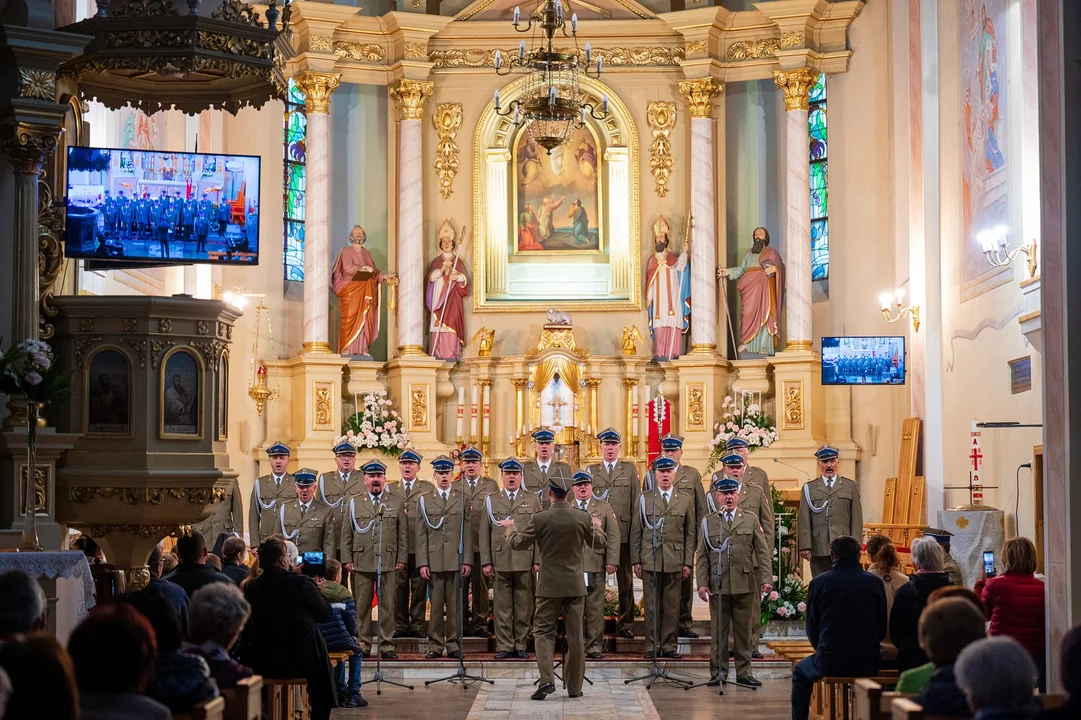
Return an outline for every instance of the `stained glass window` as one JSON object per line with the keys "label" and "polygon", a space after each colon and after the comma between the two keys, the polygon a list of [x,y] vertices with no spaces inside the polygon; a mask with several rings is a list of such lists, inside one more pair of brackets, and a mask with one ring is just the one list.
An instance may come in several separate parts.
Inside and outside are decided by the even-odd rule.
{"label": "stained glass window", "polygon": [[284,215],[283,219],[284,263],[285,280],[304,281],[304,232],[306,176],[306,127],[305,96],[298,88],[294,80],[290,79],[285,106],[283,137],[284,169]]}
{"label": "stained glass window", "polygon": [[808,116],[809,136],[811,243],[811,258],[812,280],[827,279],[829,268],[828,180],[828,133],[826,101],[827,97],[826,74],[819,74],[818,79],[809,91],[809,111]]}

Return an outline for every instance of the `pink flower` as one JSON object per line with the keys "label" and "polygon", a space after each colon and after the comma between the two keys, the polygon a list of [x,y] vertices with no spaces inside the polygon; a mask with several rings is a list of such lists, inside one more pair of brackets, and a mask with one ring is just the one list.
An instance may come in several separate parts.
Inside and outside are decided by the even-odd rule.
{"label": "pink flower", "polygon": [[804,602],[799,602],[797,605],[797,610],[802,613],[806,611],[806,603]]}
{"label": "pink flower", "polygon": [[788,617],[789,611],[786,607],[782,606],[777,608],[777,614],[782,617]]}
{"label": "pink flower", "polygon": [[775,601],[779,599],[779,593],[776,591],[772,591],[769,595],[769,599]]}
{"label": "pink flower", "polygon": [[29,371],[24,376],[24,380],[31,385],[37,385],[41,383],[43,379],[39,373],[33,371]]}

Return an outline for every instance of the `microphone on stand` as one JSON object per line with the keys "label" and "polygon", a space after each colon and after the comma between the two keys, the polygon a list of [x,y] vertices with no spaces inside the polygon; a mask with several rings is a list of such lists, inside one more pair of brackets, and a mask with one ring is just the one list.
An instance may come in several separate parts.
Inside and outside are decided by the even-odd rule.
{"label": "microphone on stand", "polygon": [[381,517],[384,515],[384,511],[386,506],[384,504],[380,503],[377,513],[378,516]]}
{"label": "microphone on stand", "polygon": [[810,474],[800,468],[790,464],[782,461],[777,458],[773,458],[773,462],[783,465],[792,469],[804,475],[807,480],[810,480]]}

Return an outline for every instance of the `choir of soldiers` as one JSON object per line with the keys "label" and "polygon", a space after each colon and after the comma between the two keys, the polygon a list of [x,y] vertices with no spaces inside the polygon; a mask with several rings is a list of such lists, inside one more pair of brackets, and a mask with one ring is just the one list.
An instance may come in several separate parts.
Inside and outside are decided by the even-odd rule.
{"label": "choir of soldiers", "polygon": [[105,234],[116,239],[158,239],[164,257],[169,257],[171,241],[196,241],[195,252],[205,252],[211,229],[216,228],[220,236],[225,237],[227,224],[231,218],[231,208],[228,202],[214,203],[209,197],[209,191],[203,191],[200,198],[183,197],[178,189],[171,198],[163,188],[158,198],[152,198],[146,189],[141,195],[126,196],[121,188],[114,197],[109,190],[105,190],[99,208],[103,218]]}

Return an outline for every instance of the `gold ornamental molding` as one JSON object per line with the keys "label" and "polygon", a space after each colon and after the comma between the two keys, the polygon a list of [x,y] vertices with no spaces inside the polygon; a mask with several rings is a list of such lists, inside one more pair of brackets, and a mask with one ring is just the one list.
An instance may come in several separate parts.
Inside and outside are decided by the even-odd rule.
{"label": "gold ornamental molding", "polygon": [[[602,57],[604,65],[611,67],[630,66],[678,66],[691,51],[676,47],[653,46],[655,47],[634,47],[592,48],[591,60],[595,62],[597,57]],[[436,69],[494,67],[495,49],[449,49],[429,51],[427,57]],[[561,53],[578,53],[581,59],[585,59],[585,50],[567,47],[556,49]],[[502,58],[517,57],[518,47],[501,49]]]}
{"label": "gold ornamental molding", "polygon": [[542,330],[538,343],[534,348],[526,350],[524,354],[527,360],[532,360],[547,350],[558,349],[567,351],[584,360],[590,356],[590,352],[577,344],[572,328],[566,327],[553,327],[545,326]]}
{"label": "gold ornamental molding", "polygon": [[383,61],[386,56],[385,50],[381,45],[372,43],[363,43],[343,41],[335,41],[333,44],[333,52],[341,59],[347,59],[357,61],[373,63]]}
{"label": "gold ornamental molding", "polygon": [[334,52],[334,44],[332,36],[310,35],[308,46],[309,50],[319,52],[325,52],[330,53]]}
{"label": "gold ornamental molding", "polygon": [[0,148],[8,157],[16,174],[40,174],[45,160],[55,152],[60,132],[59,128],[39,126],[23,122],[16,122],[8,125],[3,129],[0,141]]}
{"label": "gold ornamental molding", "polygon": [[431,81],[419,81],[403,78],[390,88],[389,93],[398,103],[400,120],[422,120],[425,100],[433,94],[435,84]]}
{"label": "gold ornamental molding", "polygon": [[804,426],[803,395],[803,380],[782,381],[783,419],[782,430],[802,430]]}
{"label": "gold ornamental molding", "polygon": [[297,76],[296,81],[299,90],[304,93],[306,100],[305,104],[307,112],[325,114],[329,113],[329,102],[330,96],[340,85],[341,73],[323,73],[308,71]]}
{"label": "gold ornamental molding", "polygon": [[427,56],[426,43],[407,42],[405,45],[405,50],[404,57],[407,59],[414,59],[427,60]]}
{"label": "gold ornamental molding", "polygon": [[782,32],[781,36],[780,45],[781,49],[801,48],[805,46],[805,38],[804,31],[800,30],[788,31]]}
{"label": "gold ornamental molding", "polygon": [[313,431],[333,430],[333,412],[332,408],[333,388],[333,383],[327,382],[314,382]]}
{"label": "gold ornamental molding", "polygon": [[785,100],[786,111],[801,110],[808,110],[808,102],[809,90],[817,80],[819,72],[808,68],[801,68],[790,71],[774,71],[775,84],[784,92]]}
{"label": "gold ornamental molding", "polygon": [[226,494],[226,488],[157,488],[135,487],[99,487],[73,486],[69,489],[69,500],[76,504],[86,504],[97,498],[110,499],[117,495],[122,502],[132,505],[148,504],[159,505],[167,499],[172,498],[202,505],[224,501]]}
{"label": "gold ornamental molding", "polygon": [[686,56],[689,57],[695,55],[706,55],[708,52],[706,40],[695,40],[687,42],[686,46]]}
{"label": "gold ornamental molding", "polygon": [[674,161],[671,151],[670,131],[675,127],[676,119],[676,106],[675,102],[657,101],[649,101],[647,108],[647,121],[653,136],[653,140],[650,146],[649,166],[654,177],[656,193],[660,197],[665,197],[668,192],[668,179],[674,167]]}
{"label": "gold ornamental molding", "polygon": [[27,68],[19,68],[19,97],[31,98],[52,101],[56,100],[56,74],[52,71],[43,69]]}
{"label": "gold ornamental molding", "polygon": [[686,389],[687,407],[686,411],[687,425],[687,430],[700,430],[704,429],[705,419],[705,383],[688,383]]}
{"label": "gold ornamental molding", "polygon": [[679,87],[680,93],[685,96],[692,118],[710,118],[713,110],[713,99],[723,91],[723,83],[711,77],[696,79],[679,81]]}
{"label": "gold ornamental molding", "polygon": [[738,41],[729,46],[727,53],[729,59],[736,61],[774,57],[781,46],[781,40],[774,38],[765,38],[753,40]]}
{"label": "gold ornamental molding", "polygon": [[423,432],[429,432],[429,383],[409,383],[410,419],[409,427],[410,431]]}
{"label": "gold ornamental molding", "polygon": [[460,129],[462,120],[462,105],[457,103],[439,103],[432,120],[439,137],[434,165],[439,182],[439,193],[445,199],[450,197],[453,191],[452,184],[460,166],[459,149],[455,141],[456,133]]}
{"label": "gold ornamental molding", "polygon": [[91,525],[90,530],[91,537],[100,538],[105,537],[110,534],[123,534],[139,536],[145,539],[159,538],[164,536],[173,537],[179,537],[190,535],[192,530],[191,525],[144,525],[122,524],[105,524],[103,525]]}

